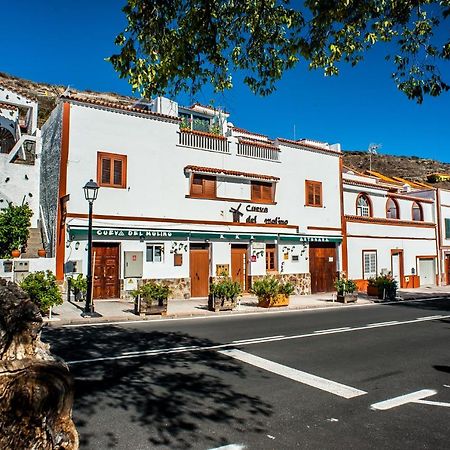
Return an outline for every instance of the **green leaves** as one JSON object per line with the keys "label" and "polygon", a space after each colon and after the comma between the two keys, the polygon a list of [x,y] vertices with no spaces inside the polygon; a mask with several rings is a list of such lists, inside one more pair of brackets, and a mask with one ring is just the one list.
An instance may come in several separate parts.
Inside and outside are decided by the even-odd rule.
{"label": "green leaves", "polygon": [[21,250],[26,245],[29,234],[30,220],[33,214],[33,213],[27,203],[19,206],[15,206],[11,202],[6,209],[0,211],[0,258],[10,258],[12,250],[18,249]]}
{"label": "green leaves", "polygon": [[57,285],[55,275],[50,271],[44,272],[43,270],[38,272],[30,273],[20,284],[20,286],[29,296],[32,302],[38,306],[42,314],[48,313],[49,309],[54,306],[59,305],[63,303],[62,295]]}
{"label": "green leaves", "polygon": [[121,78],[126,78],[134,90],[147,97],[160,94],[175,95],[183,91],[194,94],[209,82],[217,92],[232,88],[234,71],[243,71],[244,81],[254,93],[261,95],[270,94],[285,71],[292,68],[301,60],[307,61],[310,68],[323,70],[326,76],[339,75],[339,62],[357,65],[372,46],[391,43],[387,57],[393,52],[399,57],[394,59],[394,82],[407,96],[421,102],[425,94],[433,95],[449,90],[435,62],[430,63],[429,59],[450,59],[450,43],[447,36],[443,43],[434,32],[441,24],[445,27],[450,8],[448,1],[394,1],[383,0],[355,1],[305,0],[301,6],[290,0],[171,0],[128,0],[123,10],[128,22],[124,31],[117,36],[115,42],[120,51],[108,59]]}

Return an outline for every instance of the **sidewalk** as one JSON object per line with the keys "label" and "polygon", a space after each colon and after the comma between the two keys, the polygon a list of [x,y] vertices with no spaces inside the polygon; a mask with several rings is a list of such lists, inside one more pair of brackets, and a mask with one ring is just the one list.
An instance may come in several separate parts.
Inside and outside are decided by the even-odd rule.
{"label": "sidewalk", "polygon": [[[207,310],[207,298],[188,300],[169,300],[167,316],[151,315],[143,317],[134,314],[134,302],[117,299],[109,300],[95,300],[96,317],[83,317],[84,302],[70,302],[66,301],[61,305],[53,309],[51,319],[47,321],[49,326],[58,326],[70,324],[95,323],[149,320],[158,320],[170,318],[184,318],[205,316],[230,315],[236,315],[250,313],[262,313],[272,311],[286,311],[330,307],[349,307],[356,304],[344,304],[335,301],[335,292],[300,296],[291,296],[289,306],[268,309],[257,307],[257,297],[246,295],[242,297],[236,309],[232,311],[213,312]],[[426,287],[414,289],[405,289],[397,291],[399,298],[405,300],[424,299],[438,297],[450,297],[450,285],[440,287]],[[375,303],[377,299],[362,293],[358,297],[357,305],[366,305]]]}

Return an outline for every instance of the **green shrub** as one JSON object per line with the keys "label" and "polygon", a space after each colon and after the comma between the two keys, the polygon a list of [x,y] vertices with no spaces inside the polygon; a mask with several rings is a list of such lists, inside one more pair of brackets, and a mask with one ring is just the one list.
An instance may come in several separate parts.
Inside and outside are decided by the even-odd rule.
{"label": "green shrub", "polygon": [[384,295],[385,298],[391,299],[395,299],[397,291],[398,285],[397,281],[393,277],[391,273],[387,273],[389,274],[381,275],[377,276],[375,280],[375,285],[377,286],[380,299]]}
{"label": "green shrub", "polygon": [[38,272],[31,273],[20,283],[20,287],[28,294],[30,298],[39,308],[42,314],[47,314],[50,308],[63,303],[62,295],[57,285],[55,275],[50,271],[44,272],[43,270]]}
{"label": "green shrub", "polygon": [[356,283],[352,280],[350,279],[346,279],[345,277],[341,277],[337,279],[336,278],[334,285],[339,296],[340,295],[344,295],[347,293],[349,294],[354,293],[357,288],[357,287]]}
{"label": "green shrub", "polygon": [[132,295],[136,297],[136,296],[140,295],[143,300],[151,302],[151,300],[156,300],[160,302],[167,300],[172,290],[167,286],[153,281],[149,281],[141,286],[137,290],[132,291]]}
{"label": "green shrub", "polygon": [[78,274],[76,278],[72,277],[70,279],[70,287],[74,294],[75,298],[76,298],[81,294],[85,295],[87,291],[87,280],[82,274]]}
{"label": "green shrub", "polygon": [[243,292],[240,285],[237,281],[233,281],[231,278],[227,277],[216,282],[211,284],[209,293],[220,299],[231,300],[237,299],[235,298]]}
{"label": "green shrub", "polygon": [[30,220],[33,214],[33,213],[27,203],[19,206],[15,206],[11,203],[9,203],[8,207],[0,212],[0,258],[10,258],[12,250],[16,249],[21,250],[26,245],[29,235],[29,228],[31,224]]}
{"label": "green shrub", "polygon": [[265,300],[269,300],[275,297],[279,294],[290,295],[295,291],[295,287],[292,283],[288,282],[283,283],[276,278],[269,275],[259,280],[254,281],[252,287],[251,292],[259,298]]}

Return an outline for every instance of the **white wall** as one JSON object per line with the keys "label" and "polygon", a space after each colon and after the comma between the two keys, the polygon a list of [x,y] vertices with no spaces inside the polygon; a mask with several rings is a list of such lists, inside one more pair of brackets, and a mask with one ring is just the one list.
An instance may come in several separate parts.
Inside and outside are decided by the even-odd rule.
{"label": "white wall", "polygon": [[[45,271],[49,270],[55,274],[56,265],[55,258],[31,258],[27,259],[25,258],[20,258],[21,261],[29,261],[29,272]],[[4,278],[8,280],[12,281],[12,276],[13,276],[12,272],[4,272],[4,261],[15,261],[13,260],[8,260],[0,259],[0,278]]]}
{"label": "white wall", "polygon": [[[239,202],[184,198],[189,192],[184,167],[190,165],[227,169],[280,177],[276,190],[276,205],[268,205],[268,214],[258,214],[258,221],[278,217],[288,220],[290,224],[299,225],[301,232],[313,234],[306,229],[308,225],[340,228],[339,192],[339,156],[281,146],[281,163],[236,156],[237,138],[230,138],[231,155],[176,146],[178,142],[178,124],[72,104],[71,109],[68,172],[68,191],[71,195],[68,207],[69,212],[86,213],[87,207],[81,187],[91,178],[96,179],[97,152],[101,151],[128,155],[127,189],[101,188],[94,207],[97,214],[226,221],[232,221],[230,209]],[[323,185],[324,208],[305,207],[305,190],[304,184],[306,179],[321,181]],[[219,181],[219,193],[232,197],[244,197],[249,194],[248,180],[241,184]]]}

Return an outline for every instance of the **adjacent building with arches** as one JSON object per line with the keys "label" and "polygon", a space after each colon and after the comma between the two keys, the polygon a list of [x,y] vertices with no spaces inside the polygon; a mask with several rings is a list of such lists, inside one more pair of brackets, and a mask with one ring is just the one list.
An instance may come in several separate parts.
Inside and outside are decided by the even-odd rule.
{"label": "adjacent building with arches", "polygon": [[360,290],[365,290],[369,279],[381,274],[391,273],[401,288],[409,288],[439,284],[440,264],[438,243],[439,237],[436,202],[436,192],[435,188],[393,180],[387,181],[385,177],[379,177],[373,174],[361,173],[344,166],[342,175],[343,183],[343,205],[344,213],[342,218],[344,242],[343,269],[349,278],[356,280]]}

